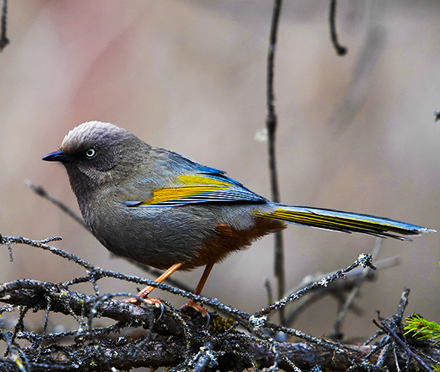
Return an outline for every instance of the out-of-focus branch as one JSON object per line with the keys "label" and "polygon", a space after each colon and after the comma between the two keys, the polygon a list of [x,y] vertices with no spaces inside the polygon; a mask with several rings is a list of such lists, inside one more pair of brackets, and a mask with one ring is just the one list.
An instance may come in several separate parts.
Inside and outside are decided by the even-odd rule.
{"label": "out-of-focus branch", "polygon": [[0,21],[0,52],[9,44],[9,40],[6,35],[7,33],[7,4],[8,0],[2,0],[1,20]]}
{"label": "out-of-focus branch", "polygon": [[352,71],[350,83],[341,101],[329,118],[329,125],[335,128],[335,133],[339,135],[345,131],[353,119],[363,106],[370,82],[371,82],[376,65],[383,49],[385,37],[385,30],[382,23],[382,19],[384,14],[383,8],[386,3],[379,1],[367,3],[370,8],[369,12],[367,36],[356,58],[356,62]]}
{"label": "out-of-focus branch", "polygon": [[42,186],[37,185],[33,184],[30,180],[27,179],[23,182],[30,188],[38,195],[46,199],[55,205],[72,218],[87,230],[89,231],[87,226],[82,218],[76,214],[73,210],[63,203],[48,193],[46,191]]}
{"label": "out-of-focus branch", "polygon": [[[272,200],[275,202],[280,202],[277,169],[276,158],[276,138],[277,118],[275,110],[274,77],[275,55],[276,48],[278,27],[282,4],[282,0],[274,0],[274,4],[270,31],[267,64],[267,109],[266,124],[268,136],[268,150],[271,190]],[[283,236],[281,232],[275,233],[275,257],[274,261],[275,265],[275,275],[277,279],[278,294],[278,298],[281,298],[285,291],[284,247],[283,242]],[[280,309],[280,320],[281,324],[285,324],[285,314],[284,309]]]}
{"label": "out-of-focus branch", "polygon": [[329,19],[330,29],[331,39],[332,43],[335,48],[338,55],[340,56],[344,56],[348,51],[348,49],[340,44],[338,38],[336,30],[336,16],[337,0],[330,0],[330,6]]}

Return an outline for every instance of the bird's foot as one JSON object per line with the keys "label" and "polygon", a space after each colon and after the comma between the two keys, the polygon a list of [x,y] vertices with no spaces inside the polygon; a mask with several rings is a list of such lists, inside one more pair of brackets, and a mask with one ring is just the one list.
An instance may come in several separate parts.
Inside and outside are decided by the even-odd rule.
{"label": "bird's foot", "polygon": [[186,304],[181,307],[181,309],[185,308],[186,307],[190,307],[199,312],[200,312],[203,317],[207,317],[209,321],[209,319],[210,317],[207,309],[197,304],[194,300],[190,299]]}
{"label": "bird's foot", "polygon": [[133,304],[137,304],[137,305],[141,304],[145,301],[149,305],[158,307],[158,308],[163,306],[162,302],[158,299],[152,298],[144,298],[138,295],[138,297],[134,297],[122,300],[124,301],[122,302],[127,302]]}
{"label": "bird's foot", "polygon": [[138,297],[134,297],[122,300],[124,301],[122,302],[127,302],[127,303],[139,305],[145,302],[149,305],[154,306],[161,309],[161,311],[160,315],[158,319],[160,319],[164,313],[165,309],[164,305],[163,304],[159,299],[151,298],[143,298],[138,295]]}

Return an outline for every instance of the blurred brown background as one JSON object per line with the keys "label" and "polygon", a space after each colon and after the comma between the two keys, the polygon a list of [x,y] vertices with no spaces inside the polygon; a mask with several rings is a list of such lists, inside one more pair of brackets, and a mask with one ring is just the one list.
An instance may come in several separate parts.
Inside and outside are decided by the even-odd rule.
{"label": "blurred brown background", "polygon": [[[36,1],[14,0],[9,3],[8,33],[11,43],[0,55],[0,200],[1,206],[0,234],[40,239],[60,234],[64,241],[53,244],[104,268],[141,276],[143,272],[122,260],[110,259],[106,250],[83,228],[23,184],[28,178],[78,211],[64,168],[41,161],[42,156],[57,149],[67,131],[82,122],[92,120],[108,121],[128,129],[148,143],[179,152],[206,165],[221,169],[256,192],[270,198],[266,143],[254,140],[255,134],[265,126],[266,58],[272,1],[170,1],[102,0],[88,1]],[[279,119],[277,151],[282,202],[338,209],[390,217],[440,230],[439,185],[440,125],[434,122],[433,112],[440,109],[440,3],[432,1],[382,2],[338,2],[337,26],[341,43],[349,48],[347,57],[337,57],[330,40],[328,22],[328,1],[285,1],[282,13],[276,62],[276,94]],[[439,295],[440,273],[439,234],[429,234],[410,243],[386,240],[380,257],[399,255],[403,261],[399,267],[383,271],[376,282],[365,285],[357,304],[365,308],[365,315],[360,319],[350,314],[344,330],[348,336],[368,336],[374,332],[375,308],[388,317],[395,312],[403,287],[412,288],[407,314],[416,310],[430,320],[440,321]],[[266,305],[265,277],[273,282],[273,237],[268,237],[215,267],[203,293],[251,313]],[[297,284],[305,275],[337,269],[353,262],[361,252],[370,252],[376,240],[370,237],[340,234],[292,226],[285,233],[288,288]],[[84,274],[83,270],[46,252],[24,246],[16,246],[11,264],[6,246],[0,252],[0,282],[29,278],[51,281],[65,281]],[[294,326],[318,336],[330,332],[337,306],[331,299],[316,303]],[[135,285],[109,280],[100,283],[102,292],[136,291]],[[176,276],[195,287],[201,270]],[[183,300],[157,291],[156,296],[165,297],[178,306]],[[80,288],[91,293],[90,285]]]}

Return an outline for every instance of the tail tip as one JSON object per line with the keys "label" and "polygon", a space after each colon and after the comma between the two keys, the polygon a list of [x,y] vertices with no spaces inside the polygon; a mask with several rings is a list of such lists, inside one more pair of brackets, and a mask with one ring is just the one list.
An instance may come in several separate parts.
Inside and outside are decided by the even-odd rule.
{"label": "tail tip", "polygon": [[427,233],[433,233],[437,232],[437,230],[428,228],[424,228],[420,230],[422,231],[421,232],[422,234]]}

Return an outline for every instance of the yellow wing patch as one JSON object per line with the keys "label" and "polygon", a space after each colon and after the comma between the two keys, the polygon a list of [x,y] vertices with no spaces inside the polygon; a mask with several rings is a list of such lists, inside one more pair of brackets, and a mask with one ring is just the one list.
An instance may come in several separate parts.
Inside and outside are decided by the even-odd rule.
{"label": "yellow wing patch", "polygon": [[177,177],[177,180],[186,186],[200,186],[204,185],[217,186],[228,186],[228,188],[231,184],[225,181],[224,181],[210,177],[203,176],[199,175],[181,175]]}
{"label": "yellow wing patch", "polygon": [[147,202],[142,203],[141,205],[151,205],[165,202],[177,199],[182,199],[204,193],[221,190],[226,190],[231,187],[230,183],[213,178],[196,175],[182,175],[176,178],[176,187],[171,186],[160,189],[154,191],[152,199]]}
{"label": "yellow wing patch", "polygon": [[208,192],[216,190],[228,189],[228,187],[210,186],[184,186],[182,187],[177,187],[175,188],[167,187],[154,191],[152,199],[150,201],[142,203],[141,205],[150,205],[164,202],[176,199],[182,199],[199,194]]}

